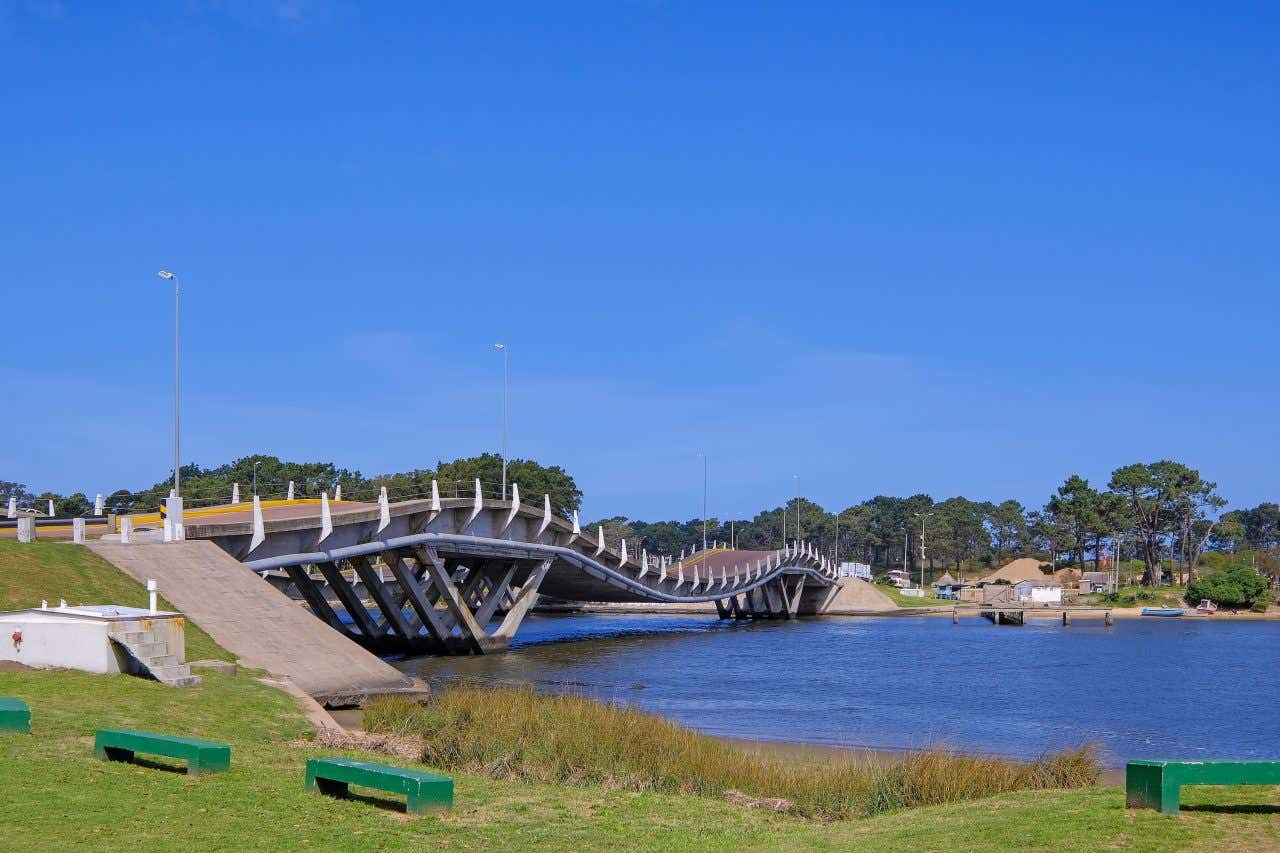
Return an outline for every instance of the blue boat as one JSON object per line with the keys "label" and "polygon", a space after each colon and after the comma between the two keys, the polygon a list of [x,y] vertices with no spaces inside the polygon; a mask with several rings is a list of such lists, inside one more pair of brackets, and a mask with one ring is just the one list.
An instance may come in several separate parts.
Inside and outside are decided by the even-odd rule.
{"label": "blue boat", "polygon": [[1174,617],[1181,617],[1184,613],[1183,608],[1156,608],[1144,607],[1141,611],[1141,616]]}

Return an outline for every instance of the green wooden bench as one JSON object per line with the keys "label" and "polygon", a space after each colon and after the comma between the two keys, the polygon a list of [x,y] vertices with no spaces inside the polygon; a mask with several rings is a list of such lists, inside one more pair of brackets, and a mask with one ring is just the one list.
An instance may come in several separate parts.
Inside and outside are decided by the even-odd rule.
{"label": "green wooden bench", "polygon": [[29,706],[20,699],[8,697],[0,697],[0,732],[21,733],[30,733],[30,723],[31,715]]}
{"label": "green wooden bench", "polygon": [[345,795],[350,784],[407,795],[406,812],[413,814],[419,814],[432,809],[449,809],[453,802],[453,781],[447,777],[389,766],[342,758],[312,758],[306,762],[306,789],[332,795]]}
{"label": "green wooden bench", "polygon": [[1128,762],[1126,770],[1126,807],[1131,808],[1153,808],[1165,813],[1178,813],[1180,806],[1180,788],[1184,785],[1280,785],[1280,761],[1165,761],[1137,760]]}
{"label": "green wooden bench", "polygon": [[201,773],[224,772],[230,770],[230,747],[226,744],[140,731],[122,730],[97,730],[95,740],[95,754],[100,758],[119,761],[132,761],[135,752],[181,759],[187,762],[189,775],[198,777]]}

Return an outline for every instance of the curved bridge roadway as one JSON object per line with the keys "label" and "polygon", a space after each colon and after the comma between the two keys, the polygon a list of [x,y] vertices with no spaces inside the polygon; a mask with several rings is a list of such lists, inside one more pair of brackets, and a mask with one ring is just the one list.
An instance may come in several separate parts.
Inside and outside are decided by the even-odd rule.
{"label": "curved bridge roadway", "polygon": [[680,562],[607,546],[600,530],[586,530],[551,513],[545,497],[541,508],[523,505],[516,490],[511,501],[476,498],[429,499],[392,503],[311,502],[261,509],[229,507],[185,521],[187,539],[209,539],[253,570],[302,597],[317,616],[362,645],[378,650],[483,653],[505,650],[538,593],[570,601],[625,602],[714,602],[722,618],[788,618],[821,612],[838,589],[833,570],[802,541],[779,551],[710,550]]}

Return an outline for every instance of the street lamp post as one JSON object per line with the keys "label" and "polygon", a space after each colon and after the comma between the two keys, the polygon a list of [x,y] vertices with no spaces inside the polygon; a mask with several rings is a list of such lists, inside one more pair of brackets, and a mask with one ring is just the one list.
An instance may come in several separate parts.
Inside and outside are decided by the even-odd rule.
{"label": "street lamp post", "polygon": [[262,464],[261,460],[253,462],[253,493],[254,497],[258,497],[257,481],[258,467]]}
{"label": "street lamp post", "polygon": [[796,539],[798,543],[801,538],[800,507],[799,484],[799,476],[797,473],[793,478],[795,485],[796,513]]}
{"label": "street lamp post", "polygon": [[703,551],[707,550],[707,523],[708,501],[709,466],[708,457],[703,453],[698,453],[698,456],[702,458],[704,462],[704,484],[702,508],[702,543]]}
{"label": "street lamp post", "polygon": [[837,511],[834,515],[834,526],[835,530],[834,537],[834,562],[838,571],[839,567],[839,512]]}
{"label": "street lamp post", "polygon": [[507,496],[507,469],[508,451],[507,447],[508,429],[509,383],[509,370],[508,351],[504,343],[496,343],[495,349],[501,351],[503,356],[503,409],[502,432],[502,498],[505,502]]}
{"label": "street lamp post", "polygon": [[167,270],[161,270],[158,274],[161,278],[173,281],[175,302],[174,303],[174,470],[173,474],[174,486],[173,490],[175,497],[179,496],[180,480],[180,325],[180,281],[177,275]]}

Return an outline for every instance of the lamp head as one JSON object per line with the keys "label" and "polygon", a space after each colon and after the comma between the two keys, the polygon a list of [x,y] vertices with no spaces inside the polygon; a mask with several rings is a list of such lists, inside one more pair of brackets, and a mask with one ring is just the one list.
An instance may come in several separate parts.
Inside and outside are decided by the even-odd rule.
{"label": "lamp head", "polygon": [[171,280],[176,278],[175,274],[167,270],[162,270],[158,272],[159,276],[167,280]]}

